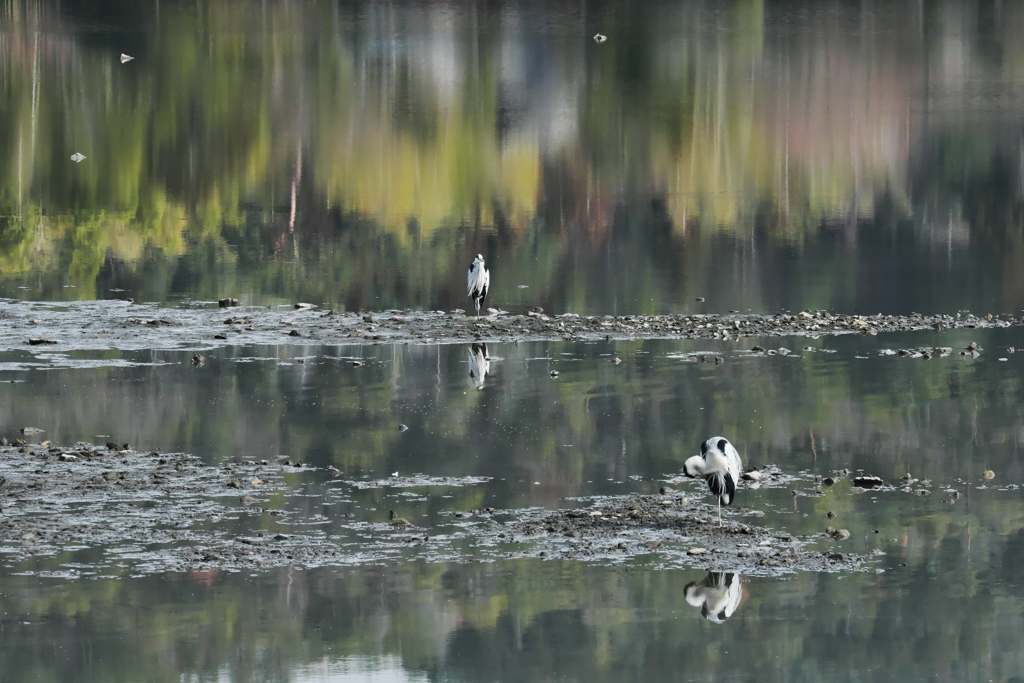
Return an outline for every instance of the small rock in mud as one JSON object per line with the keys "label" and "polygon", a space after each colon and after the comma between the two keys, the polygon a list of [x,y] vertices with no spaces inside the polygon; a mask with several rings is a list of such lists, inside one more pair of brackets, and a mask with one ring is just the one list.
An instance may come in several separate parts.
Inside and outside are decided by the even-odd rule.
{"label": "small rock in mud", "polygon": [[866,489],[874,488],[885,484],[882,478],[875,476],[863,475],[865,476],[857,476],[852,479],[854,486],[860,487]]}
{"label": "small rock in mud", "polygon": [[54,345],[60,343],[56,340],[49,339],[43,338],[31,338],[28,340],[28,344],[33,345]]}
{"label": "small rock in mud", "polygon": [[218,300],[219,308],[223,308],[239,306],[241,304],[237,298],[223,298]]}

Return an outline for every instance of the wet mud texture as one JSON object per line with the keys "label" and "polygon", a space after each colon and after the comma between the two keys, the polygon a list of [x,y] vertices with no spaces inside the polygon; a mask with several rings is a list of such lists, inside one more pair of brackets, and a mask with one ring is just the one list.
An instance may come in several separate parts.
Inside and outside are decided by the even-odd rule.
{"label": "wet mud texture", "polygon": [[[83,444],[61,449],[44,442],[0,446],[0,564],[16,571],[67,578],[213,569],[242,572],[289,565],[305,567],[383,564],[409,559],[431,562],[470,562],[525,557],[620,563],[640,562],[665,567],[693,567],[767,576],[798,571],[846,571],[864,568],[869,558],[837,551],[824,536],[803,539],[737,520],[732,509],[719,529],[715,506],[689,501],[680,493],[599,497],[582,502],[590,507],[560,510],[480,510],[442,513],[425,528],[372,508],[334,518],[309,513],[310,492],[301,488],[309,482],[322,487],[321,500],[358,490],[353,482],[334,480],[326,472],[282,462],[234,462],[219,466],[206,465],[194,456],[178,453],[137,452],[110,442],[106,447]],[[381,487],[481,485],[487,480],[417,477],[375,481]],[[289,504],[291,495],[302,502]]]}
{"label": "wet mud texture", "polygon": [[214,302],[192,302],[175,308],[113,300],[61,303],[26,302],[0,298],[0,350],[31,349],[36,353],[78,350],[205,349],[232,345],[446,343],[564,340],[700,338],[722,340],[795,335],[870,334],[899,331],[1021,326],[1024,319],[1010,315],[947,315],[865,316],[806,311],[793,314],[761,315],[728,314],[640,316],[580,316],[569,313],[558,315],[532,312],[517,314],[501,312],[479,317],[466,316],[463,312],[428,312],[338,313],[303,304],[268,308],[231,306],[222,309]]}
{"label": "wet mud texture", "polygon": [[719,527],[717,506],[691,502],[683,494],[672,493],[665,495],[634,494],[596,499],[592,507],[582,509],[526,512],[503,528],[491,528],[491,533],[499,539],[520,537],[534,542],[519,555],[558,559],[634,561],[639,557],[657,556],[657,564],[765,576],[801,571],[849,571],[864,569],[870,558],[829,547],[820,547],[827,534],[812,538],[803,538],[725,517]]}

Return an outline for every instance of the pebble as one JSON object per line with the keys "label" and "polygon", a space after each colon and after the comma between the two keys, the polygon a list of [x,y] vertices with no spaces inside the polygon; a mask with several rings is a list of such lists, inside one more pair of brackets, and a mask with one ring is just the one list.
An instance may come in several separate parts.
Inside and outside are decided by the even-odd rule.
{"label": "pebble", "polygon": [[687,550],[688,554],[693,555],[700,555],[706,553],[708,549],[701,547],[694,547]]}
{"label": "pebble", "polygon": [[876,476],[862,475],[864,476],[857,476],[853,478],[853,482],[854,486],[868,489],[883,485],[884,484],[884,480]]}

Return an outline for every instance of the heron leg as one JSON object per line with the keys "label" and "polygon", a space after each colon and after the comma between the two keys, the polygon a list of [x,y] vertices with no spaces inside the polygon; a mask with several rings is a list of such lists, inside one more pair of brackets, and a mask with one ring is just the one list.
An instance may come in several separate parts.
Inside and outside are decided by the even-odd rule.
{"label": "heron leg", "polygon": [[719,526],[721,529],[722,525],[722,518],[721,509],[722,505],[721,501],[721,497],[718,497],[718,506]]}

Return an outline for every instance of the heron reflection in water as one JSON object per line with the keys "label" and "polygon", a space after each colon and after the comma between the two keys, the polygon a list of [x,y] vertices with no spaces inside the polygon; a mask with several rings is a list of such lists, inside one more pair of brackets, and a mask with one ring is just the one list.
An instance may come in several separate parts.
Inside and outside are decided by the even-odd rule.
{"label": "heron reflection in water", "polygon": [[743,597],[741,576],[739,574],[720,572],[709,572],[703,581],[688,583],[684,590],[685,599],[691,606],[700,607],[702,616],[715,623],[722,623],[734,614],[741,602]]}
{"label": "heron reflection in water", "polygon": [[473,343],[468,351],[469,375],[473,384],[476,389],[482,389],[484,385],[484,381],[490,369],[490,358],[488,355],[486,344]]}

